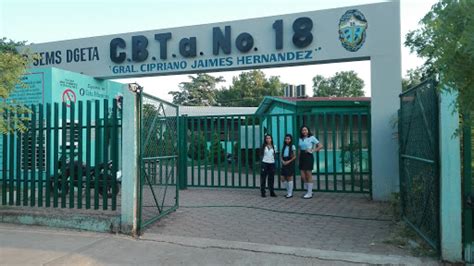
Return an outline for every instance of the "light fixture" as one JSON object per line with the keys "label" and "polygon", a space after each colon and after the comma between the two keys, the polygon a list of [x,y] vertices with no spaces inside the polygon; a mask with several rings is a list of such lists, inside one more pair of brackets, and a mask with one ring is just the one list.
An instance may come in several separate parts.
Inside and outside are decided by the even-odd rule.
{"label": "light fixture", "polygon": [[141,86],[137,83],[132,83],[128,84],[128,87],[131,92],[139,94],[142,92],[143,88],[142,86]]}

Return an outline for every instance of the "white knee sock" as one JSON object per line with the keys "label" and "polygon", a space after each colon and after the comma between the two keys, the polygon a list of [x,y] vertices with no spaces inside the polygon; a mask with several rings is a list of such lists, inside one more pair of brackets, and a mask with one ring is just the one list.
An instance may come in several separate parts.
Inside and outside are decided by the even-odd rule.
{"label": "white knee sock", "polygon": [[312,195],[313,183],[307,183],[307,194]]}
{"label": "white knee sock", "polygon": [[287,189],[287,191],[289,196],[292,196],[293,190],[293,181],[288,181],[287,186],[288,184]]}

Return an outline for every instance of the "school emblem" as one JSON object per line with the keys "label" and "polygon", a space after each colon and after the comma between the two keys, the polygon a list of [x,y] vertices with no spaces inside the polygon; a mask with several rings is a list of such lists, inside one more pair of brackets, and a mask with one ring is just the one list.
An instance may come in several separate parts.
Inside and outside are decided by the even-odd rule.
{"label": "school emblem", "polygon": [[366,37],[366,32],[368,25],[367,21],[364,15],[360,11],[355,9],[351,9],[346,12],[341,18],[339,22],[339,38],[343,47],[347,50],[351,52],[355,52],[360,49],[363,45],[365,41]]}

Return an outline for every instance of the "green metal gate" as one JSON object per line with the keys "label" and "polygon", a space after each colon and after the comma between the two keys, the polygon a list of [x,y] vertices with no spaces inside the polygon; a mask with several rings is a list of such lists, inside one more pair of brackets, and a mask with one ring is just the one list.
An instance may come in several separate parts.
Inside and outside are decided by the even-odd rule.
{"label": "green metal gate", "polygon": [[473,179],[474,177],[474,163],[472,155],[474,152],[474,123],[469,119],[473,117],[474,113],[466,114],[461,118],[462,124],[462,154],[463,196],[463,240],[465,252],[464,253],[464,260],[469,263],[474,263],[474,254],[473,249],[474,245],[473,241],[474,237],[473,223],[474,197]]}
{"label": "green metal gate", "polygon": [[[0,139],[0,189],[1,205],[19,206],[39,208],[51,208],[90,209],[108,211],[117,211],[120,207],[120,195],[121,180],[118,174],[121,167],[121,129],[122,125],[121,110],[116,100],[110,101],[106,99],[102,100],[72,103],[69,105],[57,103],[40,104],[28,106],[31,111],[23,116],[27,121],[25,125],[27,130],[22,133],[18,131],[2,135]],[[6,120],[20,114],[6,111],[0,114]]]}
{"label": "green metal gate", "polygon": [[399,132],[400,140],[400,186],[402,213],[403,219],[412,227],[435,249],[439,250],[440,241],[439,198],[440,193],[438,123],[439,116],[438,105],[438,97],[434,80],[428,80],[409,90],[400,95]]}
{"label": "green metal gate", "polygon": [[[180,154],[185,155],[182,162],[181,175],[182,187],[216,187],[239,188],[258,188],[260,176],[260,148],[265,134],[272,134],[279,155],[282,147],[284,136],[289,133],[293,135],[294,144],[297,145],[301,125],[307,125],[316,137],[320,140],[324,147],[319,153],[315,154],[314,177],[314,190],[329,192],[371,193],[370,126],[370,110],[368,109],[332,112],[318,112],[299,114],[202,116],[182,117],[183,139],[184,144],[180,146]],[[299,178],[295,178],[295,189],[303,189],[303,185]],[[280,175],[281,166],[277,160],[276,178]],[[275,182],[276,188],[281,189],[281,182]],[[300,171],[296,170],[294,176],[298,176]]]}
{"label": "green metal gate", "polygon": [[140,97],[140,166],[139,218],[138,227],[142,230],[143,228],[178,208],[178,180],[177,176],[178,172],[178,106],[167,102],[153,96],[142,93]]}

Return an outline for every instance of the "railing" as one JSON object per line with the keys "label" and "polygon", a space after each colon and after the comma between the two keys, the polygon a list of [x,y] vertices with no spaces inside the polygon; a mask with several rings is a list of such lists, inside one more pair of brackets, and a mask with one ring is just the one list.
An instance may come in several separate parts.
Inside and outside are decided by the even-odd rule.
{"label": "railing", "polygon": [[[184,162],[187,166],[180,169],[187,172],[182,177],[183,186],[206,187],[253,188],[259,187],[260,165],[260,149],[265,134],[272,135],[277,151],[276,170],[276,176],[280,176],[281,166],[279,160],[285,134],[293,134],[293,144],[298,147],[299,130],[302,125],[307,125],[324,147],[320,152],[315,154],[313,173],[315,177],[314,186],[315,191],[338,192],[365,193],[371,193],[370,136],[370,114],[368,109],[363,111],[347,111],[300,114],[248,115],[204,116],[181,117],[186,134],[183,138],[185,143],[180,148],[180,154],[187,156]],[[303,184],[295,177],[295,189],[303,189]],[[298,167],[295,167],[294,177],[299,175]],[[276,181],[276,188],[281,189],[281,183]]]}
{"label": "railing", "polygon": [[[110,101],[106,100],[100,101],[92,101],[72,103],[69,105],[56,103],[33,105],[29,107],[31,111],[27,116],[30,120],[26,125],[28,130],[23,133],[18,132],[2,135],[0,166],[1,204],[18,206],[63,208],[116,210],[120,186],[119,172],[120,166],[119,156],[121,148],[121,125],[120,113],[116,100]],[[5,113],[5,118],[12,114]]]}

